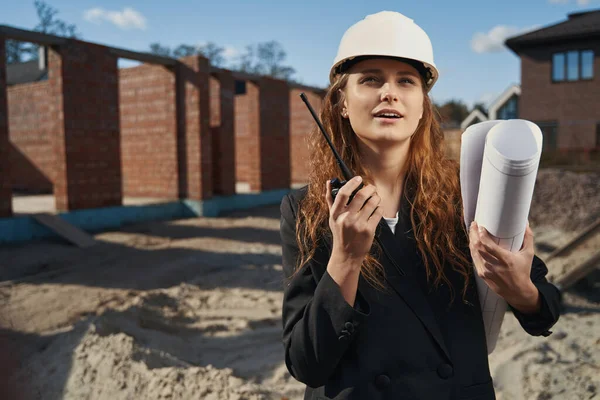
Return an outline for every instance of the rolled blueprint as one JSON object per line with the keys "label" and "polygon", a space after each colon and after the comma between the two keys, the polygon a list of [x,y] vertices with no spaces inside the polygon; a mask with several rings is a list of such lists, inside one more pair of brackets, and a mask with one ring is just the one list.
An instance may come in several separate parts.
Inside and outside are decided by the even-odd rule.
{"label": "rolled blueprint", "polygon": [[[524,120],[488,121],[470,126],[462,135],[460,168],[461,188],[465,223],[468,228],[473,220],[486,229],[501,247],[512,252],[518,252],[522,245],[531,204],[542,148],[542,134],[537,124]],[[507,306],[505,301],[488,287],[484,280],[476,276],[476,281],[484,322],[488,354],[494,350]]]}

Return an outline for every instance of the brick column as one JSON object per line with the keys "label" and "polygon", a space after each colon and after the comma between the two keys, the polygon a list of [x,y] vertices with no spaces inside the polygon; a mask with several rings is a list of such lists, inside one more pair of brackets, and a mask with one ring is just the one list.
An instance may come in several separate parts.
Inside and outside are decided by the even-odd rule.
{"label": "brick column", "polygon": [[235,185],[236,179],[234,120],[234,101],[235,83],[231,72],[226,70],[222,70],[210,77],[210,126],[212,139],[213,157],[213,184],[214,194],[226,196],[235,194]]}
{"label": "brick column", "polygon": [[322,107],[323,99],[322,95],[309,90],[293,89],[290,92],[290,152],[291,174],[291,183],[297,185],[303,185],[307,183],[309,178],[309,150],[307,141],[309,134],[317,125],[314,120],[308,109],[299,96],[304,91],[311,105],[319,116]]}
{"label": "brick column", "polygon": [[290,185],[290,113],[289,88],[284,81],[263,77],[260,81],[260,185],[259,190],[263,191],[277,189],[288,189]]}
{"label": "brick column", "polygon": [[212,157],[211,134],[209,127],[209,89],[210,67],[208,59],[198,56],[190,56],[182,59],[179,69],[177,102],[178,106],[178,152],[180,156],[178,161],[180,174],[180,193],[181,197],[197,200],[210,198],[213,194],[212,171]]}
{"label": "brick column", "polygon": [[246,94],[235,95],[236,177],[238,182],[247,183],[251,192],[256,192],[277,189],[286,189],[290,187],[290,142],[289,132],[290,116],[289,88],[284,81],[263,77],[256,82],[246,81]]}
{"label": "brick column", "polygon": [[8,132],[8,119],[7,98],[6,73],[5,38],[0,35],[0,218],[5,217],[10,217],[12,214],[12,195],[10,169],[10,156],[9,158],[10,146]]}
{"label": "brick column", "polygon": [[79,209],[122,205],[119,114],[119,96],[117,58],[111,55],[106,47],[70,39],[66,44],[57,49],[49,49],[49,81],[51,89],[52,129],[56,158],[54,191],[57,211],[65,211]]}
{"label": "brick column", "polygon": [[250,81],[245,81],[245,93],[235,95],[234,103],[235,115],[235,161],[236,183],[242,183],[247,184],[250,191],[255,192],[261,190],[260,177],[260,164],[261,160],[260,153],[260,93],[259,86],[256,82]]}

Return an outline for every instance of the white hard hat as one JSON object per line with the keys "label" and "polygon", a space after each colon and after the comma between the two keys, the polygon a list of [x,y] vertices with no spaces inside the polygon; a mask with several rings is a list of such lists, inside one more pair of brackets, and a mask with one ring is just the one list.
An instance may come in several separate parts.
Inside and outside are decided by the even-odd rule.
{"label": "white hard hat", "polygon": [[341,68],[345,68],[348,61],[360,59],[359,57],[370,57],[377,56],[401,58],[415,66],[424,77],[428,92],[438,79],[439,74],[434,62],[432,45],[427,33],[410,19],[399,12],[383,11],[378,13],[369,15],[349,28],[344,34],[339,45],[338,52],[330,71],[330,82],[333,82],[335,75],[339,73]]}

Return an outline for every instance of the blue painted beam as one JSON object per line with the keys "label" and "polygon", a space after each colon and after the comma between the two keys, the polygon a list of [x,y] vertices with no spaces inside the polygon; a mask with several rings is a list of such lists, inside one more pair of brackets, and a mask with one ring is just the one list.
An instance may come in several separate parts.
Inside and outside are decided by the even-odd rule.
{"label": "blue painted beam", "polygon": [[[77,210],[57,214],[69,223],[89,233],[95,233],[119,228],[126,225],[151,221],[159,221],[198,217],[216,217],[224,212],[245,209],[267,205],[279,204],[283,196],[288,193],[290,189],[283,189],[251,194],[240,194],[224,197],[219,196],[201,201],[187,199],[165,203],[145,205],[133,205]],[[0,244],[20,243],[35,240],[49,238],[60,238],[57,234],[48,228],[38,223],[31,216],[19,216],[8,218],[0,218]]]}

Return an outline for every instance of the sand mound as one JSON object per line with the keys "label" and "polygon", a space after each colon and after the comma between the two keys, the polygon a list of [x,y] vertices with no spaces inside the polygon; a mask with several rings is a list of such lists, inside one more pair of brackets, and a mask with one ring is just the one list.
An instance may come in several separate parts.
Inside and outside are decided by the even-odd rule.
{"label": "sand mound", "polygon": [[235,289],[206,291],[191,285],[183,284],[169,289],[146,292],[115,308],[107,309],[100,315],[86,318],[80,321],[69,331],[52,335],[47,347],[30,358],[18,378],[34,398],[53,399],[219,399],[281,399],[289,396],[300,397],[302,386],[291,380],[282,364],[283,350],[280,340],[279,319],[276,308],[267,305],[280,295],[264,296],[256,291]]}
{"label": "sand mound", "polygon": [[501,347],[496,349],[490,356],[490,364],[498,400],[556,399],[575,400],[596,398],[600,392],[600,354],[597,350],[600,345],[600,335],[597,329],[599,320],[597,309],[587,313],[571,313],[563,315],[553,330],[553,334],[546,339],[530,336],[523,332],[515,318],[510,314],[506,315],[499,340]]}
{"label": "sand mound", "polygon": [[554,169],[540,169],[537,176],[529,219],[532,225],[558,228],[564,231],[574,231],[582,229],[600,217],[600,173],[578,173]]}
{"label": "sand mound", "polygon": [[[3,307],[0,333],[15,337],[15,344],[7,346],[23,353],[13,359],[23,360],[14,381],[31,394],[22,400],[219,399],[303,399],[304,386],[293,379],[285,369],[281,339],[281,310],[283,279],[279,238],[279,207],[275,206],[231,214],[222,218],[200,218],[132,226],[117,232],[106,232],[95,236],[102,245],[85,250],[55,243],[31,244],[18,248],[0,249],[0,277],[11,279],[23,273],[56,269],[56,273],[36,281],[0,287],[0,303]],[[600,397],[600,329],[600,272],[566,294],[567,308],[549,338],[531,337],[523,331],[512,314],[507,312],[496,349],[489,360],[499,400],[591,399]],[[543,257],[600,215],[600,174],[579,174],[554,170],[540,170],[530,215],[539,257]]]}

